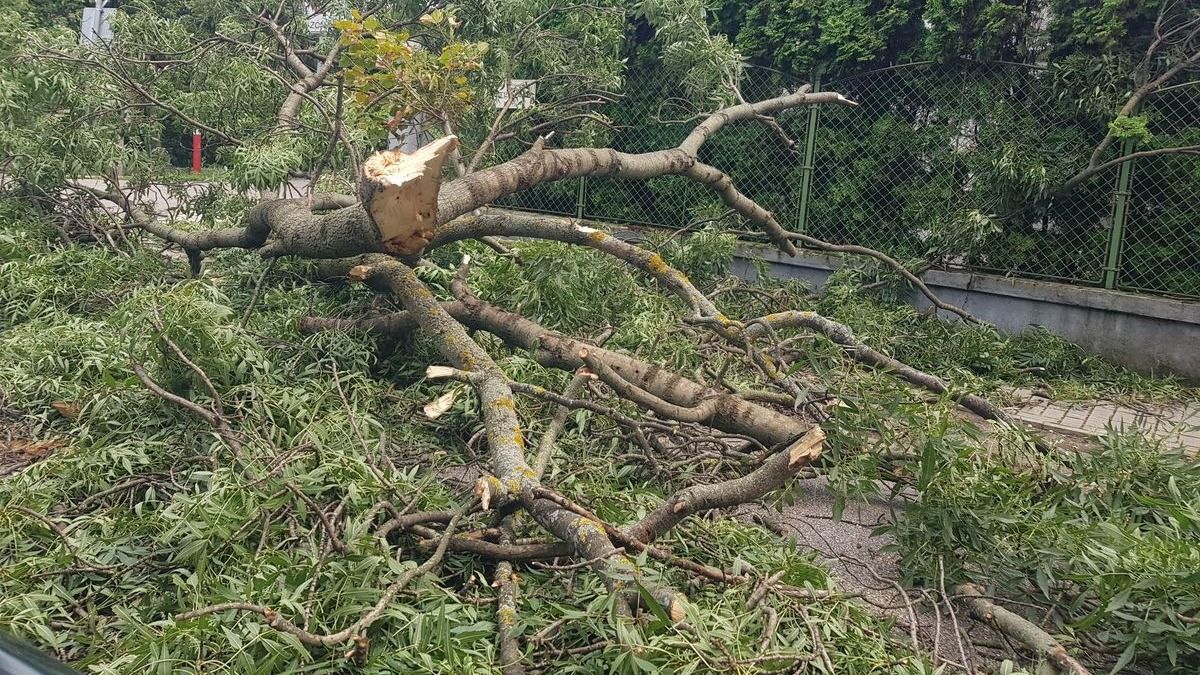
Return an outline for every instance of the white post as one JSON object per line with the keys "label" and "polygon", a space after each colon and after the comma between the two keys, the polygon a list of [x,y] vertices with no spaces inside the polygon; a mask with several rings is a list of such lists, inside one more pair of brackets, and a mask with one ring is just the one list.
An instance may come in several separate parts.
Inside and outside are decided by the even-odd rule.
{"label": "white post", "polygon": [[106,0],[95,0],[94,6],[84,8],[81,24],[80,41],[81,45],[99,41],[111,39],[112,35],[109,20],[115,9],[105,8]]}

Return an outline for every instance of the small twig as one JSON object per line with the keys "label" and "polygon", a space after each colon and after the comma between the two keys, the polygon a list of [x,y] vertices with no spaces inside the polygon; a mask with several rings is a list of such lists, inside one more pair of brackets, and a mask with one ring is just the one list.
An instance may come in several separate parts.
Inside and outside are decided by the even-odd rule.
{"label": "small twig", "polygon": [[820,657],[825,667],[827,673],[833,673],[837,672],[834,668],[829,654],[825,647],[824,642],[820,635],[820,630],[814,623],[806,608],[802,605],[797,605],[797,609],[804,620],[808,628],[814,644],[814,650]]}
{"label": "small twig", "polygon": [[16,511],[36,520],[50,530],[61,542],[73,559],[85,570],[97,572],[107,572],[115,570],[116,566],[99,565],[85,560],[63,527],[49,518],[26,507],[18,505],[8,505],[6,508]]}
{"label": "small twig", "polygon": [[312,608],[315,601],[316,595],[319,585],[320,576],[331,549],[331,540],[327,535],[313,572],[307,597],[304,607],[303,618],[303,629],[308,631],[312,614]]}
{"label": "small twig", "polygon": [[82,513],[87,511],[92,505],[108,496],[131,488],[135,488],[142,485],[156,483],[163,479],[156,475],[139,475],[121,482],[109,488],[93,494],[73,506],[61,510],[60,512],[75,513]]}
{"label": "small twig", "polygon": [[973,672],[972,664],[968,657],[963,643],[961,631],[953,605],[949,596],[946,592],[945,583],[945,577],[944,560],[940,555],[938,559],[939,577],[939,591],[946,605],[951,621],[952,627],[962,662],[966,667],[968,675]]}
{"label": "small twig", "polygon": [[425,562],[405,572],[389,585],[375,605],[347,628],[335,633],[314,634],[294,624],[269,607],[243,602],[234,602],[212,605],[175,615],[174,620],[179,622],[230,610],[246,611],[263,615],[269,627],[292,635],[305,645],[329,647],[363,636],[372,623],[380,617],[398,594],[414,579],[431,571],[441,563],[460,519],[474,504],[469,504],[458,511],[442,534],[437,548]]}
{"label": "small twig", "polygon": [[286,482],[286,487],[305,503],[308,508],[315,514],[325,531],[330,543],[334,550],[340,553],[346,552],[345,546],[338,534],[336,527],[325,512],[306,494],[298,487],[290,482]]}
{"label": "small twig", "polygon": [[238,324],[238,330],[244,329],[247,324],[253,310],[260,297],[267,275],[272,271],[279,258],[271,258],[259,277],[256,283],[250,300]]}
{"label": "small twig", "polygon": [[[539,441],[538,451],[532,466],[538,478],[543,476],[555,449],[557,439],[564,429],[571,411],[571,407],[560,403],[549,425]],[[577,373],[563,391],[562,396],[567,399],[577,399],[590,379],[590,375],[586,373]]]}
{"label": "small twig", "polygon": [[[358,418],[341,383],[336,361],[332,365],[332,371],[335,389],[346,413],[352,431],[363,450],[364,459],[372,457],[374,453],[367,443],[361,431]],[[390,490],[395,491],[395,486],[369,461],[364,463],[379,482]]]}
{"label": "small twig", "polygon": [[152,306],[153,322],[159,331],[161,338],[178,358],[201,379],[213,400],[214,411],[219,417],[224,415],[221,399],[212,381],[204,371],[186,355],[183,351],[167,334],[157,306]]}
{"label": "small twig", "polygon": [[765,598],[775,584],[781,579],[786,570],[780,570],[759,584],[751,594],[748,599],[746,604],[748,609],[752,610]]}
{"label": "small twig", "polygon": [[236,458],[240,459],[242,447],[242,442],[229,426],[225,418],[212,410],[201,406],[187,399],[165,390],[156,381],[151,378],[142,364],[133,361],[131,368],[143,385],[153,393],[163,399],[193,413],[210,424],[230,449]]}
{"label": "small twig", "polygon": [[318,182],[337,145],[342,133],[342,126],[344,95],[344,78],[339,74],[337,78],[336,97],[333,125],[327,146],[314,170],[307,189],[307,198],[310,205]]}

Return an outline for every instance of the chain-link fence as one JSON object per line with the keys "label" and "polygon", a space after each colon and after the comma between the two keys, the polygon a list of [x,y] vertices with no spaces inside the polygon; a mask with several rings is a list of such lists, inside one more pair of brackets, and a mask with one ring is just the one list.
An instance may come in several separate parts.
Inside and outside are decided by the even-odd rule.
{"label": "chain-link fence", "polygon": [[[1162,156],[1142,158],[1131,163],[1132,181],[1128,189],[1129,213],[1121,239],[1122,249],[1116,280],[1118,286],[1134,290],[1163,291],[1186,296],[1200,296],[1200,156],[1172,154]],[[1200,147],[1200,82],[1175,87],[1159,92],[1146,103],[1145,110],[1153,136],[1148,144],[1153,148],[1192,146]]]}
{"label": "chain-link fence", "polygon": [[[782,135],[766,125],[749,123],[727,127],[706,142],[700,159],[727,172],[742,191],[776,214],[783,226],[833,242],[872,246],[917,266],[968,269],[1097,286],[1200,297],[1200,158],[1193,154],[1165,154],[1116,163],[1065,191],[1062,185],[1087,166],[1093,150],[1107,133],[1112,107],[1073,75],[1024,64],[910,64],[824,84],[859,103],[857,108],[829,106],[800,109],[779,116]],[[666,177],[647,181],[589,180],[547,185],[511,198],[507,205],[605,220],[680,228],[729,216],[715,195],[682,177]],[[695,113],[671,102],[672,83],[649,79],[627,83],[632,95],[611,109],[614,126],[603,139],[590,138],[629,153],[675,146],[696,122]],[[1200,144],[1200,82],[1188,82],[1150,96],[1143,109],[1151,136],[1116,143],[1099,159],[1102,165],[1132,152]],[[795,90],[802,82],[771,70],[749,69],[741,87],[746,100],[761,100]]]}

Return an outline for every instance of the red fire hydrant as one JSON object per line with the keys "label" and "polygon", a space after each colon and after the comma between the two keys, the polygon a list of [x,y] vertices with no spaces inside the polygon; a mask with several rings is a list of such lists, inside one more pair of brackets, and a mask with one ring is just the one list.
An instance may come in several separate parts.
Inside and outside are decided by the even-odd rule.
{"label": "red fire hydrant", "polygon": [[202,137],[199,129],[195,129],[192,136],[192,173],[201,173],[201,149]]}

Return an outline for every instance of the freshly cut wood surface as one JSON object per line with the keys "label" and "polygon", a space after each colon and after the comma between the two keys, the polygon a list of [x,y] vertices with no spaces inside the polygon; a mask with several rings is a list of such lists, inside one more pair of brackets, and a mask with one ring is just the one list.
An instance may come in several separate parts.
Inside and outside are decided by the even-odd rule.
{"label": "freshly cut wood surface", "polygon": [[390,253],[408,255],[419,253],[432,239],[437,223],[438,198],[443,164],[451,151],[457,146],[457,137],[451,135],[436,140],[410,154],[397,149],[377,153],[365,162],[359,188],[360,197],[372,221],[379,230],[385,250]]}

